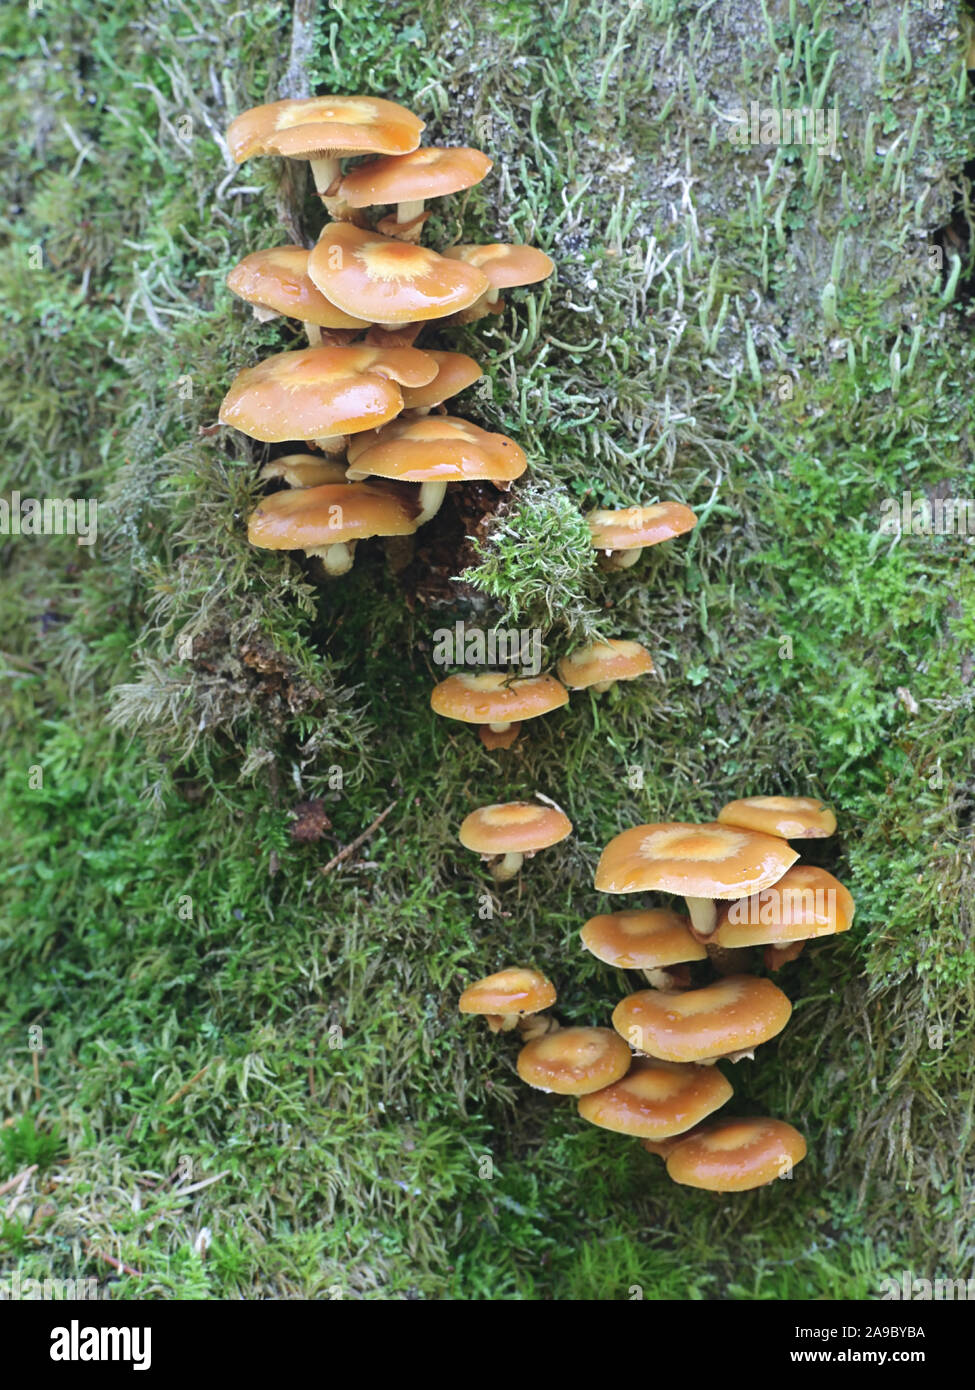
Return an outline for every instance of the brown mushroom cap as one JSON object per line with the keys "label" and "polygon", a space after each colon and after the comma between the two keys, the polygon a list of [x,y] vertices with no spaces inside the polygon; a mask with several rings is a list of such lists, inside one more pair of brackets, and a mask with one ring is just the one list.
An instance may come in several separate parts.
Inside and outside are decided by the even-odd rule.
{"label": "brown mushroom cap", "polygon": [[786,1025],[793,1009],[790,1001],[780,989],[767,979],[743,975],[729,976],[698,989],[680,991],[644,990],[625,997],[613,1012],[613,1026],[637,1051],[672,1062],[698,1062],[753,1048],[778,1034]]}
{"label": "brown mushroom cap", "polygon": [[255,107],[239,115],[227,129],[227,144],[237,164],[256,154],[272,154],[309,159],[320,155],[399,154],[417,149],[424,123],[405,108],[388,100],[372,97],[326,95],[297,100],[284,100]]}
{"label": "brown mushroom cap", "polygon": [[527,459],[522,449],[507,436],[486,431],[467,421],[446,414],[395,421],[376,435],[352,441],[347,455],[354,472],[413,482],[481,480],[506,483],[518,478],[527,468]]}
{"label": "brown mushroom cap", "polygon": [[330,329],[368,329],[369,322],[344,313],[324,297],[307,274],[308,250],[299,246],[287,245],[254,252],[247,256],[232,269],[227,277],[227,285],[234,294],[249,303],[301,321]]}
{"label": "brown mushroom cap", "polygon": [[489,287],[486,277],[476,268],[452,261],[429,249],[362,229],[344,221],[327,224],[309,257],[308,274],[325,297],[347,313],[379,324],[396,325],[442,317],[473,304]]}
{"label": "brown mushroom cap", "polygon": [[371,537],[413,534],[416,529],[417,505],[415,501],[369,485],[344,483],[281,491],[262,499],[248,519],[248,540],[255,546],[268,549],[303,550],[346,543]]}
{"label": "brown mushroom cap", "polygon": [[695,898],[729,899],[747,896],[775,883],[799,856],[783,839],[720,824],[659,823],[635,827],[613,838],[603,851],[596,873],[595,886],[600,891],[616,893],[659,890]]}
{"label": "brown mushroom cap", "polygon": [[693,529],[697,523],[697,516],[684,504],[668,501],[644,507],[633,507],[617,510],[598,509],[587,515],[594,548],[610,551],[640,549],[666,541]]}
{"label": "brown mushroom cap", "polygon": [[484,855],[532,852],[549,847],[567,838],[572,832],[572,823],[564,813],[554,807],[528,802],[513,802],[489,805],[477,809],[465,818],[459,830],[459,840],[466,848]]}
{"label": "brown mushroom cap", "polygon": [[804,1138],[795,1128],[783,1121],[769,1118],[720,1120],[706,1126],[674,1147],[667,1158],[667,1172],[678,1183],[711,1191],[730,1192],[750,1190],[791,1174],[792,1168],[806,1156],[807,1148]]}
{"label": "brown mushroom cap", "polygon": [[549,277],[554,269],[554,263],[546,254],[529,245],[496,243],[487,245],[455,245],[444,251],[444,256],[474,266],[486,276],[491,290],[498,290],[536,283]]}
{"label": "brown mushroom cap", "polygon": [[609,1029],[589,1027],[561,1028],[528,1043],[520,1051],[517,1061],[518,1074],[525,1083],[537,1089],[564,1095],[584,1095],[612,1084],[625,1074],[631,1063],[630,1051],[620,1038]]}
{"label": "brown mushroom cap", "polygon": [[291,488],[307,488],[327,483],[346,484],[346,465],[338,459],[307,453],[295,453],[280,456],[266,463],[260,470],[259,476],[262,480],[283,479]]}
{"label": "brown mushroom cap", "polygon": [[424,147],[407,154],[382,158],[361,165],[345,175],[339,188],[339,194],[351,208],[362,208],[384,204],[421,201],[458,192],[479,183],[493,167],[491,160],[479,150],[466,147]]}
{"label": "brown mushroom cap", "polygon": [[733,1094],[733,1087],[716,1067],[680,1065],[649,1059],[635,1059],[626,1076],[602,1090],[587,1095],[578,1102],[579,1114],[587,1121],[613,1131],[645,1139],[658,1140],[686,1131],[727,1102]]}
{"label": "brown mushroom cap", "polygon": [[568,703],[568,693],[554,677],[546,674],[521,678],[512,678],[502,672],[454,675],[437,684],[431,694],[431,707],[438,715],[468,723],[481,724],[508,723],[539,717]]}
{"label": "brown mushroom cap", "polygon": [[691,934],[688,919],[668,909],[652,909],[643,911],[629,911],[595,916],[587,921],[580,934],[585,947],[599,959],[611,965],[626,969],[658,969],[670,965],[707,959],[707,950]]}
{"label": "brown mushroom cap", "polygon": [[403,389],[404,409],[408,410],[425,409],[440,404],[445,400],[458,394],[483,376],[483,370],[475,360],[466,354],[439,350],[427,350],[427,355],[438,363],[438,373],[427,386]]}
{"label": "brown mushroom cap", "polygon": [[609,639],[582,647],[560,660],[557,667],[560,678],[571,689],[581,689],[606,682],[632,679],[654,671],[653,661],[648,651],[638,642],[620,639]]}
{"label": "brown mushroom cap", "polygon": [[805,797],[769,796],[757,796],[731,801],[718,812],[718,822],[779,836],[788,840],[800,838],[824,838],[832,835],[836,828],[836,819],[833,810],[818,799]]}
{"label": "brown mushroom cap", "polygon": [[732,948],[800,941],[845,932],[852,923],[856,907],[851,894],[834,876],[822,869],[811,865],[798,864],[791,868],[773,885],[746,898],[721,906],[713,939],[718,946]]}
{"label": "brown mushroom cap", "polygon": [[420,386],[431,380],[436,373],[436,363],[426,354],[414,348],[387,349],[365,346],[317,347],[277,354],[239,373],[221,405],[219,421],[263,442],[330,437],[374,429],[396,417],[403,405],[398,383]]}
{"label": "brown mushroom cap", "polygon": [[461,1013],[494,1015],[521,1014],[533,1014],[549,1008],[556,1000],[555,986],[540,972],[528,968],[510,967],[477,981],[462,992],[458,1006]]}

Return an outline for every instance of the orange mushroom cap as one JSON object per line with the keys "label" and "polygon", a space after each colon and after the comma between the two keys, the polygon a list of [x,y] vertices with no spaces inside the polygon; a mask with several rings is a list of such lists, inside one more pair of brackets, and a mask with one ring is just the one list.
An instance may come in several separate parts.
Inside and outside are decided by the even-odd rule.
{"label": "orange mushroom cap", "polygon": [[571,689],[581,689],[606,682],[635,679],[654,670],[653,661],[648,651],[638,642],[619,639],[609,639],[579,648],[559,661],[557,667],[560,678]]}
{"label": "orange mushroom cap", "polygon": [[698,1062],[753,1048],[778,1034],[786,1025],[793,1009],[790,1001],[780,989],[767,979],[743,975],[729,976],[698,989],[680,991],[644,990],[625,997],[613,1012],[613,1026],[636,1050],[670,1062]]}
{"label": "orange mushroom cap", "polygon": [[308,250],[300,246],[286,245],[254,252],[243,259],[227,275],[227,285],[234,294],[247,302],[302,321],[330,329],[365,329],[370,326],[368,321],[352,317],[339,309],[324,297],[307,274]]}
{"label": "orange mushroom cap", "polygon": [[281,491],[262,499],[248,519],[248,540],[256,547],[271,549],[311,549],[378,536],[407,535],[416,531],[416,501],[370,485],[344,483]]}
{"label": "orange mushroom cap", "polygon": [[688,506],[675,502],[662,502],[644,507],[633,507],[617,510],[599,509],[587,515],[594,548],[610,551],[640,549],[669,540],[694,528],[698,519]]}
{"label": "orange mushroom cap", "polygon": [[536,803],[513,802],[488,805],[472,812],[464,820],[459,831],[459,839],[463,846],[482,855],[534,852],[551,846],[567,838],[572,832],[572,823],[565,814],[556,808]]}
{"label": "orange mushroom cap", "polygon": [[379,324],[394,325],[439,318],[472,305],[489,287],[486,277],[473,267],[454,262],[429,249],[354,226],[346,221],[327,224],[309,257],[308,274],[327,299],[347,313]]}
{"label": "orange mushroom cap", "polygon": [[630,1066],[631,1056],[626,1044],[608,1028],[572,1027],[559,1029],[526,1044],[520,1052],[517,1061],[518,1074],[525,1083],[537,1089],[564,1095],[583,1095],[606,1087],[624,1075]]}
{"label": "orange mushroom cap", "polygon": [[750,1190],[791,1174],[793,1167],[807,1155],[806,1141],[794,1127],[781,1120],[762,1118],[758,1119],[727,1119],[708,1124],[672,1148],[666,1160],[668,1175],[678,1183],[711,1191],[730,1192]]}
{"label": "orange mushroom cap", "polygon": [[404,410],[426,409],[440,404],[445,400],[458,394],[483,376],[483,370],[475,360],[466,354],[439,350],[427,350],[427,355],[435,360],[438,365],[437,375],[428,385],[414,389],[408,388],[403,390]]}
{"label": "orange mushroom cap", "polygon": [[505,484],[519,477],[527,468],[527,459],[519,445],[505,435],[488,432],[467,421],[447,415],[432,415],[424,417],[397,420],[377,433],[351,442],[348,454],[350,466],[356,473],[377,475],[411,482],[485,480]]}
{"label": "orange mushroom cap", "polygon": [[668,909],[651,909],[643,911],[628,911],[594,916],[586,922],[580,934],[585,947],[600,960],[623,969],[658,969],[670,965],[707,959],[707,950],[691,934],[688,919]]}
{"label": "orange mushroom cap", "polygon": [[533,1014],[549,1008],[556,1000],[556,990],[550,980],[538,971],[519,967],[510,967],[477,981],[462,992],[458,1006],[461,1013],[494,1015],[521,1014]]}
{"label": "orange mushroom cap", "polygon": [[487,245],[454,245],[442,253],[448,258],[461,261],[478,269],[487,277],[490,289],[498,290],[536,283],[549,277],[554,269],[554,263],[545,253],[528,245],[496,243]]}
{"label": "orange mushroom cap", "polygon": [[787,840],[803,838],[824,838],[832,835],[836,828],[835,814],[829,806],[815,798],[778,796],[757,796],[732,801],[722,808],[718,815],[719,822],[779,836]]}
{"label": "orange mushroom cap", "polygon": [[363,346],[317,347],[277,354],[238,374],[220,407],[219,421],[263,442],[330,437],[373,429],[393,419],[402,410],[402,396],[397,383],[423,385],[436,375],[436,363],[426,354],[414,348],[386,349]]}
{"label": "orange mushroom cap", "polygon": [[854,901],[848,890],[830,873],[814,865],[795,864],[773,885],[760,892],[721,907],[713,940],[719,946],[733,948],[801,941],[846,931],[852,923],[855,911]]}
{"label": "orange mushroom cap", "polygon": [[274,154],[299,158],[312,158],[322,155],[342,156],[372,153],[389,154],[405,153],[417,149],[424,123],[405,108],[390,101],[373,97],[328,95],[297,100],[289,99],[258,106],[239,115],[227,130],[227,145],[237,164],[257,154]]}
{"label": "orange mushroom cap", "polygon": [[569,694],[553,676],[545,674],[515,679],[502,672],[490,673],[466,674],[450,676],[435,686],[431,694],[431,708],[439,715],[467,723],[482,724],[509,723],[539,717],[567,704]]}
{"label": "orange mushroom cap", "polygon": [[384,204],[421,201],[458,192],[479,183],[493,167],[492,161],[480,151],[467,147],[440,148],[431,146],[417,149],[407,154],[382,158],[362,164],[345,175],[339,187],[339,195],[353,208],[362,208]]}
{"label": "orange mushroom cap", "polygon": [[635,827],[613,838],[603,851],[596,873],[595,886],[600,891],[618,893],[659,890],[696,898],[725,899],[742,897],[774,884],[798,858],[797,853],[782,839],[720,824],[659,823]]}
{"label": "orange mushroom cap", "polygon": [[653,1059],[635,1059],[629,1071],[624,1077],[601,1090],[587,1094],[578,1103],[579,1114],[589,1122],[613,1131],[645,1139],[660,1140],[688,1130],[727,1102],[733,1094],[733,1087],[716,1067],[679,1065]]}

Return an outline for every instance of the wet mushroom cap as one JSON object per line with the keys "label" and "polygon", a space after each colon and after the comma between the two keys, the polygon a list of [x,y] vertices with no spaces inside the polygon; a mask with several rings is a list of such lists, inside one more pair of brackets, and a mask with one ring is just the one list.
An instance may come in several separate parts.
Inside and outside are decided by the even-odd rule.
{"label": "wet mushroom cap", "polygon": [[259,477],[263,480],[284,479],[292,488],[305,488],[319,486],[326,483],[344,484],[348,481],[345,476],[346,466],[341,460],[308,453],[297,453],[278,456],[265,464],[260,470]]}
{"label": "wet mushroom cap", "polygon": [[248,518],[248,540],[256,547],[271,549],[310,549],[380,536],[408,535],[416,532],[416,501],[364,483],[343,483],[280,491],[263,499]]}
{"label": "wet mushroom cap", "polygon": [[554,262],[544,253],[530,245],[496,243],[487,245],[454,245],[443,253],[445,257],[461,261],[478,269],[486,276],[491,290],[500,290],[536,283],[549,277],[554,270]]}
{"label": "wet mushroom cap", "polygon": [[304,322],[330,329],[368,329],[369,322],[344,313],[323,296],[307,274],[308,250],[299,246],[286,245],[255,252],[247,256],[232,269],[227,277],[227,285],[234,294],[249,303]]}
{"label": "wet mushroom cap", "polygon": [[781,1120],[762,1118],[758,1119],[726,1119],[703,1126],[699,1132],[683,1140],[670,1151],[666,1161],[669,1176],[678,1183],[711,1191],[730,1192],[750,1190],[791,1174],[792,1168],[806,1156],[807,1148],[804,1138],[794,1127]]}
{"label": "wet mushroom cap", "polygon": [[581,689],[605,682],[633,679],[654,671],[653,661],[649,653],[639,642],[619,639],[607,639],[578,649],[558,662],[558,673],[565,685],[571,689]]}
{"label": "wet mushroom cap", "polygon": [[358,472],[412,482],[482,480],[505,484],[518,478],[527,468],[527,459],[521,448],[507,436],[486,431],[466,421],[446,414],[409,419],[399,419],[378,433],[351,442],[348,454],[349,464]]}
{"label": "wet mushroom cap", "polygon": [[483,370],[475,360],[466,354],[439,350],[427,350],[427,355],[438,363],[438,373],[429,384],[418,388],[403,389],[404,409],[411,410],[433,407],[458,394],[483,376]]}
{"label": "wet mushroom cap", "polygon": [[429,249],[342,222],[327,224],[309,257],[308,274],[327,299],[347,313],[382,325],[396,325],[442,317],[472,305],[489,287],[486,277],[476,268],[450,260]]}
{"label": "wet mushroom cap", "polygon": [[564,1095],[584,1095],[601,1089],[620,1079],[627,1071],[631,1062],[630,1051],[620,1038],[609,1029],[594,1027],[572,1027],[560,1029],[527,1043],[520,1052],[517,1061],[518,1074],[525,1083],[535,1088]]}
{"label": "wet mushroom cap", "polygon": [[851,894],[836,878],[825,870],[811,865],[795,864],[773,885],[761,892],[723,906],[719,911],[713,940],[719,946],[733,948],[801,941],[844,932],[849,929],[855,915],[855,905]]}
{"label": "wet mushroom cap", "polygon": [[568,692],[554,677],[546,674],[521,678],[512,678],[503,673],[464,674],[450,676],[436,686],[431,694],[431,707],[438,715],[468,723],[481,724],[511,723],[542,716],[568,703]]}
{"label": "wet mushroom cap", "polygon": [[628,1073],[610,1086],[581,1098],[578,1104],[579,1115],[591,1123],[616,1132],[645,1139],[660,1140],[688,1130],[727,1102],[733,1094],[733,1087],[716,1067],[680,1065],[654,1060],[635,1059]]}
{"label": "wet mushroom cap", "polygon": [[690,508],[680,503],[669,501],[642,507],[633,507],[617,510],[595,510],[587,515],[593,546],[601,550],[614,551],[648,547],[672,539],[693,529],[697,523],[697,517]]}
{"label": "wet mushroom cap", "polygon": [[784,839],[823,838],[833,835],[836,828],[836,818],[831,808],[815,798],[778,796],[757,796],[731,801],[718,812],[718,822],[779,836]]}
{"label": "wet mushroom cap", "polygon": [[396,154],[408,153],[418,147],[424,123],[404,107],[390,101],[373,97],[327,95],[297,100],[284,100],[255,107],[243,113],[232,122],[227,132],[227,146],[238,164],[256,154],[274,154],[299,158],[312,158],[319,155]]}
{"label": "wet mushroom cap", "polygon": [[691,935],[688,919],[668,909],[650,909],[642,911],[629,911],[595,916],[587,921],[580,934],[585,947],[600,960],[622,969],[657,969],[671,965],[707,959],[707,950]]}
{"label": "wet mushroom cap", "polygon": [[599,891],[619,893],[658,890],[695,898],[730,899],[745,897],[775,883],[796,860],[799,855],[781,838],[718,824],[658,823],[635,827],[616,836],[603,850],[596,873],[595,886]]}
{"label": "wet mushroom cap", "polygon": [[423,385],[436,375],[436,363],[426,354],[414,348],[384,349],[364,346],[316,347],[277,354],[239,373],[221,405],[219,421],[263,442],[332,437],[376,428],[396,417],[403,405],[399,384]]}
{"label": "wet mushroom cap", "polygon": [[460,997],[458,1008],[461,1013],[499,1015],[518,1013],[532,1014],[549,1008],[556,1000],[556,989],[549,979],[534,969],[511,967],[479,980],[464,990]]}
{"label": "wet mushroom cap", "polygon": [[493,167],[492,161],[480,151],[467,147],[424,147],[407,154],[382,158],[362,164],[344,176],[339,188],[339,195],[351,208],[362,208],[385,204],[421,201],[462,191],[480,182]]}
{"label": "wet mushroom cap", "polygon": [[679,991],[645,990],[629,995],[617,1005],[612,1018],[614,1028],[636,1051],[671,1062],[695,1062],[753,1048],[775,1036],[786,1026],[792,1011],[791,1002],[777,986],[765,978],[739,975],[724,978],[698,989]]}
{"label": "wet mushroom cap", "polygon": [[459,841],[467,848],[483,855],[532,852],[549,847],[567,838],[572,832],[572,824],[566,815],[556,808],[535,803],[514,802],[488,805],[477,809],[465,818],[459,830]]}

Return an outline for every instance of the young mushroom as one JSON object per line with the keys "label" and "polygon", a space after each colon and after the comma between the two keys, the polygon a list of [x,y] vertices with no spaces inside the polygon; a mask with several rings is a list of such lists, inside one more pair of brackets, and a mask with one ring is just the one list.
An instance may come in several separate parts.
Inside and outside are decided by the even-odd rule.
{"label": "young mushroom", "polygon": [[722,905],[712,940],[719,946],[734,949],[760,945],[765,947],[765,965],[774,971],[799,955],[806,941],[847,931],[851,925],[855,912],[854,900],[848,890],[830,873],[814,865],[795,864],[773,885],[754,895]]}
{"label": "young mushroom", "polygon": [[600,1090],[620,1079],[631,1066],[631,1054],[625,1043],[609,1029],[594,1027],[566,1027],[530,1041],[522,1048],[517,1060],[517,1070],[521,1079],[533,1088],[562,1095],[583,1095]]}
{"label": "young mushroom", "polygon": [[360,345],[340,347],[316,347],[274,355],[237,375],[220,408],[220,423],[234,427],[253,438],[270,443],[296,439],[314,440],[327,454],[344,453],[348,435],[374,429],[394,419],[404,406],[399,384],[423,385],[436,375],[436,363],[426,354],[414,348],[384,349]]}
{"label": "young mushroom", "polygon": [[482,271],[490,285],[476,302],[456,314],[451,322],[461,324],[475,321],[490,313],[499,313],[504,310],[499,295],[503,289],[519,287],[543,281],[551,275],[555,264],[546,254],[531,246],[498,243],[486,245],[454,245],[442,253],[448,258],[461,261]]}
{"label": "young mushroom", "polygon": [[804,1138],[794,1127],[783,1121],[769,1118],[720,1120],[703,1126],[671,1149],[666,1159],[667,1173],[676,1183],[716,1192],[734,1192],[750,1190],[790,1176],[795,1166],[806,1156],[807,1148]]}
{"label": "young mushroom", "polygon": [[226,139],[231,154],[238,165],[254,155],[273,154],[310,162],[316,189],[333,216],[343,211],[341,199],[325,196],[333,193],[341,173],[341,158],[366,154],[394,155],[411,152],[418,147],[425,123],[399,104],[375,97],[327,95],[303,99],[289,99],[259,106],[242,113],[229,126]]}
{"label": "young mushroom", "polygon": [[437,374],[429,384],[416,388],[403,389],[404,411],[415,417],[429,414],[432,409],[460,393],[483,376],[483,370],[475,360],[466,354],[432,349],[426,349],[427,355],[436,361],[438,368]]}
{"label": "young mushroom", "polygon": [[545,674],[518,678],[503,672],[471,674],[465,673],[446,678],[435,687],[431,695],[431,708],[440,716],[478,725],[481,740],[488,749],[509,748],[518,736],[523,721],[542,716],[568,704],[568,693],[553,676]]}
{"label": "young mushroom", "polygon": [[658,1142],[687,1131],[725,1104],[733,1095],[733,1087],[716,1067],[675,1064],[648,1058],[635,1058],[626,1076],[604,1088],[581,1097],[577,1105],[580,1116],[591,1123],[614,1132]]}
{"label": "young mushroom", "polygon": [[653,661],[648,651],[638,642],[619,639],[609,639],[582,647],[558,661],[557,668],[560,678],[571,691],[589,688],[596,694],[603,694],[612,689],[617,681],[628,681],[654,671]]}
{"label": "young mushroom", "polygon": [[235,295],[251,305],[254,317],[263,322],[283,315],[303,322],[311,347],[322,343],[322,329],[327,329],[331,344],[337,345],[348,341],[371,326],[369,322],[344,313],[323,296],[307,275],[308,249],[287,244],[249,254],[228,273],[226,284]]}
{"label": "young mushroom", "polygon": [[326,298],[346,313],[382,326],[395,328],[417,322],[442,318],[475,302],[487,287],[486,277],[478,270],[443,257],[431,250],[355,227],[346,222],[333,222],[325,227],[309,256],[308,274]]}
{"label": "young mushroom", "polygon": [[520,447],[507,436],[486,431],[464,420],[447,415],[432,415],[418,418],[398,419],[377,433],[352,441],[348,452],[350,480],[373,475],[400,481],[420,483],[421,514],[419,524],[425,524],[440,510],[448,482],[487,480],[500,488],[506,488],[526,470],[528,460]]}
{"label": "young mushroom", "polygon": [[320,558],[327,574],[333,577],[345,574],[352,568],[356,542],[366,538],[408,535],[416,530],[416,503],[413,499],[365,484],[343,483],[280,491],[262,499],[248,519],[248,539],[255,547],[278,550],[303,550],[308,556]]}
{"label": "young mushroom", "polygon": [[612,1019],[614,1028],[638,1052],[670,1062],[712,1065],[719,1060],[737,1061],[753,1055],[754,1048],[780,1033],[788,1022],[793,1008],[787,996],[770,980],[740,974],[722,979],[700,988],[682,991],[643,990],[625,997],[615,1008]]}
{"label": "young mushroom", "polygon": [[567,838],[572,832],[572,822],[557,808],[532,802],[514,802],[484,806],[469,814],[460,826],[459,839],[464,847],[480,854],[483,859],[491,861],[490,872],[497,883],[512,880],[521,869],[524,859]]}
{"label": "young mushroom", "polygon": [[430,214],[424,211],[425,202],[429,199],[459,192],[478,184],[492,168],[492,161],[480,151],[465,147],[444,148],[424,147],[407,154],[374,160],[360,165],[344,176],[339,188],[339,195],[349,207],[357,210],[380,205],[396,204],[396,214],[377,223],[377,229],[384,235],[412,242],[418,242],[424,223]]}
{"label": "young mushroom", "polygon": [[280,456],[263,465],[258,476],[263,481],[282,480],[288,488],[310,488],[328,483],[346,484],[346,465],[341,460],[308,453],[295,453]]}
{"label": "young mushroom", "polygon": [[662,502],[644,507],[633,507],[617,510],[595,510],[587,515],[593,546],[600,551],[599,563],[606,570],[619,570],[629,568],[637,562],[644,548],[672,539],[693,529],[697,523],[697,517],[686,505],[675,502]]}
{"label": "young mushroom", "polygon": [[[580,933],[583,944],[597,958],[617,968],[639,970],[653,988],[668,990],[689,985],[688,963],[707,959],[707,950],[691,934],[689,920],[668,909],[651,909],[642,911],[625,911],[594,916],[586,922]],[[674,970],[674,966],[686,968]]]}
{"label": "young mushroom", "polygon": [[831,808],[817,799],[808,797],[770,796],[757,796],[731,801],[719,811],[717,819],[721,823],[775,835],[787,840],[830,837],[836,830],[836,817]]}
{"label": "young mushroom", "polygon": [[720,824],[657,823],[635,827],[613,838],[602,853],[594,881],[598,891],[613,893],[660,891],[684,895],[694,930],[705,940],[714,932],[717,915],[715,900],[741,898],[775,884],[799,856],[785,841],[772,836]]}
{"label": "young mushroom", "polygon": [[559,1027],[553,1019],[543,1017],[543,1012],[556,1002],[555,986],[540,972],[528,968],[510,967],[479,980],[462,992],[458,1006],[461,1013],[483,1015],[492,1032],[519,1030],[525,1038],[540,1036]]}

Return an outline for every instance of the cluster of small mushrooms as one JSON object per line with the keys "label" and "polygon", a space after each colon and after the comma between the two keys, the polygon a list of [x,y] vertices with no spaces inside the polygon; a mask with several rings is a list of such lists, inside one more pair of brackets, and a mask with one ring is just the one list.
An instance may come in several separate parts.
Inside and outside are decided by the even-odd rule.
{"label": "cluster of small mushrooms", "polygon": [[[556,1002],[555,986],[535,969],[512,966],[471,985],[460,997],[460,1012],[485,1015],[492,1031],[518,1030],[524,1042],[517,1061],[518,1074],[529,1086],[577,1098],[580,1116],[598,1126],[641,1139],[648,1152],[664,1158],[669,1176],[680,1184],[722,1192],[749,1190],[789,1175],[807,1151],[803,1136],[787,1122],[771,1118],[734,1118],[705,1122],[732,1097],[733,1088],[716,1063],[737,1063],[784,1029],[793,1010],[787,995],[770,979],[747,972],[749,949],[763,946],[765,967],[773,972],[799,955],[808,941],[848,930],[855,914],[850,892],[826,870],[801,863],[790,841],[831,836],[837,824],[831,808],[810,797],[758,796],[729,802],[711,824],[663,823],[637,826],[614,837],[601,853],[594,886],[605,893],[663,892],[683,897],[688,915],[667,906],[593,916],[580,931],[583,945],[600,960],[619,969],[641,972],[648,987],[625,996],[612,1012],[612,1027],[563,1027],[546,1011]],[[708,961],[718,977],[703,985],[692,981],[692,966]],[[563,836],[548,816],[550,844]]]}

